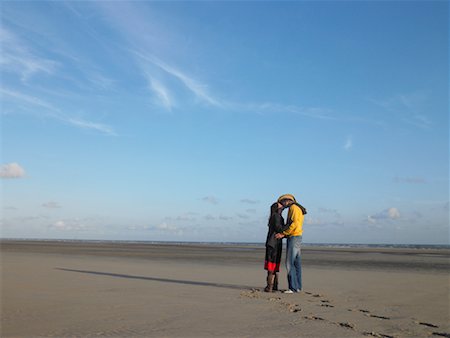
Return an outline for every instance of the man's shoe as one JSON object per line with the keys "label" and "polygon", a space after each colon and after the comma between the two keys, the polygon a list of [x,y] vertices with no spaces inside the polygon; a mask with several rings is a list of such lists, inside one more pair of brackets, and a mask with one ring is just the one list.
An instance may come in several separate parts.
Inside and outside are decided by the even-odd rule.
{"label": "man's shoe", "polygon": [[295,292],[289,289],[282,292],[285,294],[292,294]]}

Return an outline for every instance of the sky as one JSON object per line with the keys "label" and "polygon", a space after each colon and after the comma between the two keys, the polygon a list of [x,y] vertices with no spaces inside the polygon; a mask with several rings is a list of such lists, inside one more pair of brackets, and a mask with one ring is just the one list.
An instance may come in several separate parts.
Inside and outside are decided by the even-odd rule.
{"label": "sky", "polygon": [[313,243],[449,244],[449,5],[446,1],[341,1],[243,2],[57,1],[1,1],[1,15],[1,238],[37,238],[163,241],[265,242],[270,205],[282,194],[292,193],[306,209],[303,242]]}

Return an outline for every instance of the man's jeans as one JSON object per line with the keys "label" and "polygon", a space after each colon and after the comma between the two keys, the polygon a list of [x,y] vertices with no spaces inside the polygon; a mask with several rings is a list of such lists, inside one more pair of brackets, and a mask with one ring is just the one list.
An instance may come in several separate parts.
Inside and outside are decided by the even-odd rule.
{"label": "man's jeans", "polygon": [[287,238],[286,264],[288,279],[289,289],[293,291],[302,290],[302,282],[301,259],[301,248],[302,236],[292,236]]}

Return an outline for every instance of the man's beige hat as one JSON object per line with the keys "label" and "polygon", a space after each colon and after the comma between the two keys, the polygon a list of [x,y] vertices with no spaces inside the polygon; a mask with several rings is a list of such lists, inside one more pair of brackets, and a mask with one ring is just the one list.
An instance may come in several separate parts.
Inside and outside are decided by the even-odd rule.
{"label": "man's beige hat", "polygon": [[291,194],[285,194],[283,195],[278,198],[278,202],[282,202],[281,201],[286,199],[291,200],[295,202],[296,202],[296,201],[295,197]]}

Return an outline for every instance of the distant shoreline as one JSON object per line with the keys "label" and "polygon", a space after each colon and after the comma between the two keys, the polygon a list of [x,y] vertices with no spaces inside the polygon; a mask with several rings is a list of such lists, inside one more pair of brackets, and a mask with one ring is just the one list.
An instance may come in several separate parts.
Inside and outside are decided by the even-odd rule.
{"label": "distant shoreline", "polygon": [[[211,241],[166,241],[144,240],[116,240],[82,239],[58,239],[24,238],[0,238],[0,244],[3,242],[43,242],[47,243],[51,242],[60,243],[87,243],[110,244],[116,243],[119,244],[145,244],[168,245],[190,245],[219,246],[247,246],[264,247],[264,242],[227,242]],[[450,250],[450,244],[399,244],[377,243],[364,244],[362,243],[306,243],[301,244],[305,247],[312,248],[316,247],[321,248],[388,248],[411,249],[446,249]]]}

